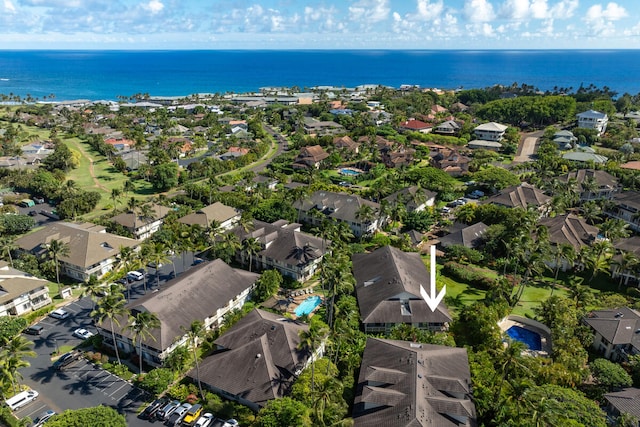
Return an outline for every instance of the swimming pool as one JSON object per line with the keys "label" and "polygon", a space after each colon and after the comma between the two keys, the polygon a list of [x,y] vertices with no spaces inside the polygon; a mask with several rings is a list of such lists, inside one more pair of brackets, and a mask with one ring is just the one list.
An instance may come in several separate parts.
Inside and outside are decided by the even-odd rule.
{"label": "swimming pool", "polygon": [[526,329],[520,326],[515,325],[512,326],[506,331],[508,336],[512,339],[522,342],[528,346],[530,350],[538,351],[542,350],[541,336],[536,332]]}
{"label": "swimming pool", "polygon": [[322,297],[315,295],[317,296],[310,296],[305,299],[294,311],[295,315],[299,317],[311,313],[322,301]]}
{"label": "swimming pool", "polygon": [[346,175],[355,176],[359,175],[363,172],[358,170],[350,168],[343,168],[338,171],[343,175]]}

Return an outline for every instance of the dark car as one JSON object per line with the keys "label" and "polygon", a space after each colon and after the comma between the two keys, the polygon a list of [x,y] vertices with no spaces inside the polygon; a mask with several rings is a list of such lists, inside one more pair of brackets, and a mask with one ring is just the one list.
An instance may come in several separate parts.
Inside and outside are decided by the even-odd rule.
{"label": "dark car", "polygon": [[164,398],[160,398],[155,400],[150,404],[139,414],[139,418],[146,420],[149,420],[154,418],[159,409],[163,408],[168,402],[168,399]]}
{"label": "dark car", "polygon": [[46,411],[40,414],[33,422],[32,427],[40,427],[44,425],[49,419],[55,415],[56,415],[56,412],[52,410],[46,410]]}
{"label": "dark car", "polygon": [[36,216],[38,214],[36,210],[30,210],[28,213],[29,216]]}
{"label": "dark car", "polygon": [[159,420],[164,420],[168,418],[180,405],[180,401],[174,400],[167,403],[159,409],[156,413],[156,418]]}
{"label": "dark car", "polygon": [[77,360],[82,356],[82,352],[77,350],[73,350],[69,352],[62,355],[59,359],[54,362],[53,367],[57,370],[62,370],[73,362]]}
{"label": "dark car", "polygon": [[40,325],[34,325],[27,327],[24,331],[24,333],[31,335],[41,335],[44,330],[44,327]]}

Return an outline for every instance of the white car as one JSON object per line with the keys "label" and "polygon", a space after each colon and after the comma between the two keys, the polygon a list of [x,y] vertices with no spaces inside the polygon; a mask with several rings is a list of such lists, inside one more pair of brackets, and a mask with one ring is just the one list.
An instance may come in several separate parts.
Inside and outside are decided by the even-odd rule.
{"label": "white car", "polygon": [[206,413],[200,417],[196,422],[193,427],[208,427],[212,422],[215,418],[213,414],[211,413]]}
{"label": "white car", "polygon": [[138,281],[143,280],[144,276],[144,274],[139,271],[130,271],[127,273],[127,277],[135,281]]}
{"label": "white car", "polygon": [[77,337],[84,340],[91,338],[95,334],[83,328],[78,328],[80,329],[76,329],[73,333],[73,336]]}
{"label": "white car", "polygon": [[53,318],[62,320],[67,318],[69,317],[69,313],[66,311],[62,309],[56,309],[49,313],[49,316]]}
{"label": "white car", "polygon": [[223,427],[235,427],[239,426],[239,424],[237,420],[233,419],[229,419],[224,423]]}

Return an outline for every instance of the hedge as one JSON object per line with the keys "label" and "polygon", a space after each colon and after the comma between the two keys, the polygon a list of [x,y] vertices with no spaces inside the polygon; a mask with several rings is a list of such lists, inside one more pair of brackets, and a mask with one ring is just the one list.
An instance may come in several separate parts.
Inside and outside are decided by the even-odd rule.
{"label": "hedge", "polygon": [[486,276],[482,269],[476,268],[471,266],[458,263],[453,261],[450,261],[444,264],[442,272],[456,281],[463,282],[480,289],[487,290],[491,289],[495,279]]}

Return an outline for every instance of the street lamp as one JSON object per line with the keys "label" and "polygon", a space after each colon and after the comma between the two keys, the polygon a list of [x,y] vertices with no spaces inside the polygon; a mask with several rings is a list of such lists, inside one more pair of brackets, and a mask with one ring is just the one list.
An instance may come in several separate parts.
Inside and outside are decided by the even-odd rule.
{"label": "street lamp", "polygon": [[59,350],[57,342],[57,339],[53,338],[55,339],[53,339],[56,353],[56,355],[59,354]]}

